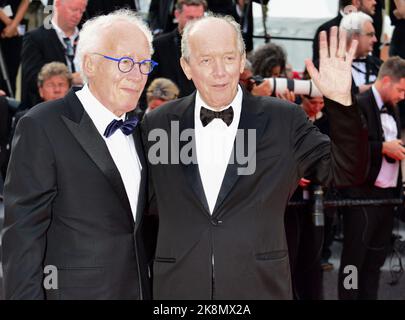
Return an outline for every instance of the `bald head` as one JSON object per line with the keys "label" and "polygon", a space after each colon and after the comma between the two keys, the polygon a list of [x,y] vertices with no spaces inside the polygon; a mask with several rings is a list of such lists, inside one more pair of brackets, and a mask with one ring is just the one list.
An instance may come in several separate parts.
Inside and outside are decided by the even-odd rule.
{"label": "bald head", "polygon": [[241,31],[240,26],[232,17],[228,16],[225,17],[212,15],[208,15],[196,20],[195,20],[187,24],[185,28],[183,33],[181,46],[182,48],[182,57],[187,61],[189,60],[191,52],[190,45],[190,37],[203,37],[204,39],[208,38],[212,35],[214,35],[220,31],[222,33],[227,33],[235,39],[235,43],[237,48],[241,55],[245,54],[245,46]]}

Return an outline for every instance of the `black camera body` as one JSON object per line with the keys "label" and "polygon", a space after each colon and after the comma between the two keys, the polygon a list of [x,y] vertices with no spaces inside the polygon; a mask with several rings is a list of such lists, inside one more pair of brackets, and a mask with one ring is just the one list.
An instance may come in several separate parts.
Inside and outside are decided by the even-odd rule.
{"label": "black camera body", "polygon": [[250,80],[252,82],[256,85],[258,85],[262,84],[265,80],[262,76],[258,75],[255,75],[251,77]]}

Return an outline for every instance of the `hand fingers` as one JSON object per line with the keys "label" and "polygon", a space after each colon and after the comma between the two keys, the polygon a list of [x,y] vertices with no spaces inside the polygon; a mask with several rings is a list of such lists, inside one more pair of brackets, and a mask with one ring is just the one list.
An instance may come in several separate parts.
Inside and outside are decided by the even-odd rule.
{"label": "hand fingers", "polygon": [[328,47],[327,36],[325,31],[322,31],[319,36],[319,46],[320,50],[319,54],[320,60],[328,58],[329,54],[328,51]]}
{"label": "hand fingers", "polygon": [[346,56],[347,38],[347,31],[342,28],[340,28],[339,31],[339,47],[337,56],[340,58],[345,58]]}
{"label": "hand fingers", "polygon": [[336,57],[337,49],[337,30],[338,30],[336,26],[335,26],[330,29],[330,42],[329,47],[330,57],[332,58]]}
{"label": "hand fingers", "polygon": [[316,87],[319,89],[319,73],[315,66],[314,65],[311,59],[306,59],[305,62],[306,67],[311,79],[312,79]]}
{"label": "hand fingers", "polygon": [[291,100],[293,103],[296,99],[295,93],[291,91],[290,92]]}
{"label": "hand fingers", "polygon": [[357,50],[358,42],[357,40],[352,40],[351,43],[351,45],[348,53],[346,57],[346,61],[351,64],[353,59],[354,59],[355,55]]}

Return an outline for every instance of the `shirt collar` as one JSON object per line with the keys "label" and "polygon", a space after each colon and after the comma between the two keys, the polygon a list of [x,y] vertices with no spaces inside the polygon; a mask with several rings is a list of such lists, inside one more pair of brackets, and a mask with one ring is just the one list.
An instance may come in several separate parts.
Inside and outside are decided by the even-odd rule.
{"label": "shirt collar", "polygon": [[67,37],[67,35],[65,33],[57,24],[55,17],[53,17],[51,21],[53,29],[55,30],[59,38],[64,45],[65,45],[63,39],[65,38],[69,38],[72,40],[74,40],[79,34],[79,30],[76,26],[75,31],[72,35],[73,36]]}
{"label": "shirt collar", "polygon": [[197,89],[196,98],[196,105],[198,110],[196,111],[200,111],[201,107],[204,107],[210,110],[215,111],[222,111],[227,109],[231,106],[233,107],[235,112],[236,107],[237,108],[241,108],[242,99],[243,97],[242,90],[238,84],[236,95],[233,100],[229,105],[225,107],[220,110],[218,110],[206,104],[203,100],[198,90]]}
{"label": "shirt collar", "polygon": [[[207,105],[203,100],[198,90],[197,90],[195,102],[195,117],[199,119],[199,118],[201,107],[204,107],[210,110],[215,111],[222,111],[227,109],[232,106],[234,113],[234,118],[231,125],[230,124],[229,128],[234,127],[235,122],[237,126],[239,123],[240,116],[242,105],[243,95],[243,91],[240,86],[241,85],[238,85],[237,90],[237,92],[232,102],[227,106],[220,110],[218,110],[214,108]],[[197,125],[202,127],[202,125],[201,121],[198,121],[199,125]]]}
{"label": "shirt collar", "polygon": [[108,109],[100,102],[97,99],[91,92],[87,84],[85,84],[83,88],[75,93],[81,102],[85,110],[93,122],[100,134],[103,136],[106,129],[109,124],[114,120],[125,120],[126,114],[125,114],[120,117],[118,117]]}
{"label": "shirt collar", "polygon": [[384,104],[383,100],[382,99],[380,94],[376,88],[374,84],[372,87],[372,91],[378,107],[379,109],[380,110],[381,110]]}

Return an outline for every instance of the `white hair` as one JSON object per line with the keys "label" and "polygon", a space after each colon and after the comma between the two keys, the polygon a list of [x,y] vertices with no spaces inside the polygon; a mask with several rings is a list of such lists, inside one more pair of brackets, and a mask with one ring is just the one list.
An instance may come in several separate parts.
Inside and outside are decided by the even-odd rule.
{"label": "white hair", "polygon": [[246,50],[245,44],[243,39],[241,30],[240,25],[235,21],[233,17],[229,16],[224,16],[216,15],[209,12],[207,15],[189,22],[186,25],[183,31],[181,45],[182,57],[187,61],[189,61],[190,55],[189,41],[189,37],[191,33],[196,26],[202,22],[207,20],[211,20],[215,21],[216,20],[223,21],[229,24],[234,30],[236,34],[237,38],[237,43],[238,49],[241,55],[245,54]]}
{"label": "white hair", "polygon": [[373,21],[372,17],[368,15],[363,12],[359,11],[360,12],[352,12],[348,14],[343,16],[342,21],[341,19],[340,27],[347,31],[347,38],[350,39],[355,35],[361,34],[363,30],[364,25],[367,21],[373,23]]}
{"label": "white hair", "polygon": [[[152,42],[153,38],[150,30],[146,24],[136,12],[126,9],[121,9],[106,15],[100,15],[86,22],[80,32],[79,37],[76,54],[80,62],[82,78],[87,82],[87,78],[84,72],[84,57],[88,54],[93,53],[98,51],[102,45],[102,43],[105,39],[106,33],[118,22],[126,22],[133,25],[134,27],[139,29],[145,36],[149,45],[150,54],[153,55],[153,49]],[[131,28],[122,30],[122,32],[131,32]]]}

